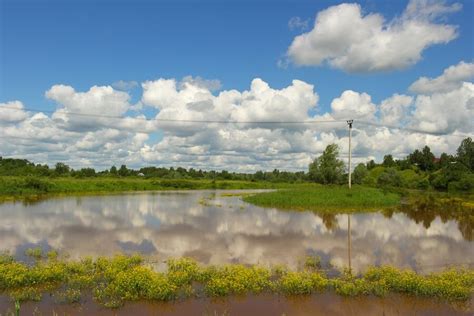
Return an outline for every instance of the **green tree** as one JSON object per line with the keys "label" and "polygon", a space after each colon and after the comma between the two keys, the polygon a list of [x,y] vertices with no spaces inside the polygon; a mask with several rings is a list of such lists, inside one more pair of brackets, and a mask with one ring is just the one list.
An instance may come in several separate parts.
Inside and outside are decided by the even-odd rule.
{"label": "green tree", "polygon": [[367,169],[370,170],[376,167],[377,165],[373,159],[371,160],[368,162],[367,162],[366,166],[367,164]]}
{"label": "green tree", "polygon": [[430,147],[426,146],[421,151],[417,149],[413,153],[409,155],[408,159],[409,159],[410,163],[417,165],[421,170],[426,171],[430,171],[434,169],[434,157],[433,153],[431,153]]}
{"label": "green tree", "polygon": [[353,183],[358,184],[362,184],[363,179],[367,176],[368,172],[366,165],[362,163],[359,163],[354,170],[353,175]]}
{"label": "green tree", "polygon": [[393,168],[388,168],[385,170],[378,176],[377,181],[377,186],[382,187],[400,187],[402,184],[402,180],[400,176],[397,171]]}
{"label": "green tree", "polygon": [[383,166],[386,167],[391,167],[395,166],[395,162],[392,155],[390,153],[389,155],[385,155],[383,159]]}
{"label": "green tree", "polygon": [[56,175],[67,175],[70,171],[70,167],[67,165],[61,162],[59,162],[55,165],[55,169],[54,171]]}
{"label": "green tree", "polygon": [[329,144],[326,148],[322,155],[314,160],[309,166],[309,178],[314,181],[319,183],[328,184],[332,184],[339,183],[343,177],[344,168],[344,164],[341,160],[337,159],[339,152],[338,146],[335,144]]}
{"label": "green tree", "polygon": [[128,175],[129,174],[129,170],[127,169],[126,165],[121,165],[120,169],[118,170],[118,174],[123,177]]}
{"label": "green tree", "polygon": [[464,165],[472,172],[474,172],[474,143],[470,137],[469,137],[465,139],[461,142],[461,143],[457,150],[457,161],[458,161]]}
{"label": "green tree", "polygon": [[422,149],[422,164],[421,169],[425,171],[430,171],[434,169],[434,163],[435,157],[433,153],[431,152],[430,147],[426,146]]}
{"label": "green tree", "polygon": [[454,157],[452,155],[448,155],[448,154],[443,152],[440,156],[439,160],[436,167],[438,168],[436,169],[444,168],[448,167],[448,166],[450,163],[455,161]]}
{"label": "green tree", "polygon": [[115,175],[119,174],[118,173],[118,171],[115,165],[111,167],[110,170],[110,174]]}

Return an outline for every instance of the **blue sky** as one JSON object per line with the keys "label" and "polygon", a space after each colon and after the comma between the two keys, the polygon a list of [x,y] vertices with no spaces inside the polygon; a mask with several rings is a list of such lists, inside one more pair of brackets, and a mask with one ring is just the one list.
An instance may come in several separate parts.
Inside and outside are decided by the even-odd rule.
{"label": "blue sky", "polygon": [[[356,2],[303,0],[251,1],[90,1],[0,0],[0,107],[0,124],[6,137],[26,138],[24,143],[6,140],[0,156],[24,156],[40,162],[53,162],[61,158],[75,165],[105,165],[106,151],[96,152],[101,148],[124,149],[111,160],[137,165],[148,163],[167,164],[186,163],[193,165],[193,157],[182,158],[184,147],[175,147],[175,156],[163,157],[158,154],[181,142],[196,152],[207,152],[214,165],[223,166],[236,163],[219,154],[224,150],[243,153],[261,147],[254,161],[246,161],[244,170],[295,165],[293,158],[269,163],[271,153],[307,154],[295,164],[302,167],[330,142],[340,143],[344,151],[344,136],[328,130],[298,131],[246,127],[244,131],[209,127],[205,135],[199,131],[126,122],[119,128],[103,121],[82,122],[68,119],[73,112],[119,115],[129,119],[140,113],[150,118],[230,119],[340,119],[353,118],[394,125],[403,125],[445,135],[444,139],[423,135],[409,136],[389,130],[364,129],[360,140],[355,139],[355,153],[363,159],[380,158],[384,151],[402,157],[411,150],[425,144],[432,146],[435,152],[453,151],[459,140],[454,134],[472,134],[473,99],[474,49],[474,1],[428,0],[394,1],[360,1]],[[39,118],[27,110],[12,118],[9,106],[55,111]],[[219,80],[221,88],[216,91],[203,89],[195,79]],[[219,91],[238,90],[238,109],[227,98],[218,98]],[[135,82],[135,87],[124,92],[107,89],[120,81]],[[250,137],[260,140],[249,148],[241,144]],[[236,147],[228,148],[225,138],[229,132]],[[136,130],[136,126],[146,129],[147,138]],[[296,18],[302,23],[292,27],[289,22]],[[251,83],[256,78],[261,78],[270,88],[259,82]],[[254,104],[247,94],[263,102]],[[89,140],[101,138],[105,140],[99,144]],[[203,100],[211,104],[212,110],[206,109]],[[392,144],[379,149],[378,143]],[[136,139],[136,147],[126,147]],[[57,134],[64,135],[64,139],[54,139]],[[192,82],[181,79],[192,75]],[[419,86],[408,88],[420,79]],[[147,91],[140,86],[148,81]],[[226,102],[226,111],[218,107]],[[26,141],[44,135],[32,143]],[[293,83],[296,78],[305,84]],[[283,145],[275,140],[284,139]],[[193,104],[202,104],[192,109]]]}
{"label": "blue sky", "polygon": [[[351,74],[325,67],[306,67],[290,66],[286,69],[278,68],[277,62],[285,53],[294,36],[303,31],[289,29],[288,22],[292,17],[299,17],[312,25],[317,12],[341,1],[153,1],[23,1],[2,1],[1,14],[1,51],[2,55],[0,101],[21,100],[30,107],[51,108],[56,106],[44,98],[44,92],[55,83],[68,84],[82,91],[94,85],[106,85],[121,80],[141,82],[161,77],[181,78],[188,75],[221,80],[224,89],[247,89],[253,78],[260,77],[276,88],[285,87],[295,78],[314,84],[320,96],[320,104],[323,111],[335,96],[348,89],[369,93],[376,102],[397,91],[404,92],[412,82],[421,76],[436,76],[445,68],[462,60],[470,61],[473,56],[474,28],[472,24],[474,1],[464,1],[462,10],[447,17],[447,21],[458,25],[460,36],[447,45],[436,45],[423,51],[423,60],[411,68],[390,73],[368,74]],[[387,19],[401,15],[408,1],[361,1],[360,4],[365,11],[382,13]]]}

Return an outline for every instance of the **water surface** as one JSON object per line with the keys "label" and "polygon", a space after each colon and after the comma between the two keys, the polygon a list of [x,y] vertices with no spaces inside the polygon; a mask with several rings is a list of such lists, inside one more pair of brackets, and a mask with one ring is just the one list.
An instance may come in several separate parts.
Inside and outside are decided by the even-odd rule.
{"label": "water surface", "polygon": [[400,267],[409,267],[427,272],[440,269],[449,264],[461,264],[470,265],[474,261],[473,224],[472,215],[463,217],[450,215],[449,209],[438,214],[424,207],[402,206],[399,210],[359,214],[319,215],[312,212],[287,211],[257,207],[243,202],[239,196],[228,196],[232,191],[163,192],[130,193],[118,195],[51,198],[33,202],[6,202],[0,205],[0,250],[7,251],[23,260],[26,248],[41,246],[44,250],[53,249],[68,253],[73,259],[84,256],[111,255],[118,252],[139,252],[160,263],[170,257],[189,256],[205,264],[242,263],[247,264],[285,264],[295,268],[305,255],[319,255],[325,265],[331,264],[337,267],[348,266],[349,247],[348,220],[350,216],[350,244],[352,269],[361,270],[370,265],[390,264]]}

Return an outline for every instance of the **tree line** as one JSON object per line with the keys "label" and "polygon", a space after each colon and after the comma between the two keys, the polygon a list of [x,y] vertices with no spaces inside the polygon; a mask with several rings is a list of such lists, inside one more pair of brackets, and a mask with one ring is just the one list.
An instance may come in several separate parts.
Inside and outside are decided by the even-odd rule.
{"label": "tree line", "polygon": [[[455,155],[450,155],[446,153],[442,153],[439,158],[435,157],[429,146],[414,151],[404,158],[395,160],[391,154],[385,155],[382,163],[378,164],[373,160],[366,163],[360,163],[354,169],[352,177],[353,183],[381,187],[398,187],[416,189],[428,189],[460,191],[469,191],[474,189],[474,145],[473,140],[469,137],[462,141],[458,148]],[[309,166],[308,178],[312,181],[323,184],[338,184],[347,183],[347,175],[344,162],[338,159],[338,145],[330,144],[325,150],[321,156],[315,159]]]}
{"label": "tree line", "polygon": [[[322,155],[316,158],[309,166],[308,172],[301,171],[297,172],[281,171],[277,169],[270,171],[258,171],[254,173],[238,173],[225,170],[219,171],[211,171],[191,168],[187,169],[182,167],[170,168],[151,166],[136,169],[132,169],[123,164],[119,167],[114,166],[97,172],[93,167],[74,169],[62,162],[58,162],[54,167],[50,167],[46,164],[36,164],[25,159],[0,158],[0,176],[67,177],[85,178],[98,177],[133,177],[175,179],[200,179],[223,180],[289,182],[314,182],[324,184],[340,184],[347,183],[348,174],[344,162],[339,159],[339,147],[335,144],[329,144]],[[396,159],[390,154],[385,155],[382,162],[378,164],[374,160],[358,164],[353,171],[353,183],[381,187],[402,187],[418,189],[457,190],[468,191],[474,189],[474,143],[470,137],[463,140],[454,155],[443,153],[437,159],[428,146],[421,149],[417,149],[404,158]]]}

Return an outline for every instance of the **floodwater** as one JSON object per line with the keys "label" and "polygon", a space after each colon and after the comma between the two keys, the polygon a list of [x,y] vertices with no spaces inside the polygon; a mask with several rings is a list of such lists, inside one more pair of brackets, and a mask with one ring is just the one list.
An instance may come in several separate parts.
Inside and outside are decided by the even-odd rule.
{"label": "floodwater", "polygon": [[[264,315],[273,316],[301,316],[336,315],[346,316],[359,315],[370,316],[374,315],[395,316],[424,315],[428,316],[441,315],[472,315],[473,311],[470,307],[474,302],[455,305],[433,300],[394,295],[385,298],[367,297],[346,298],[328,293],[295,298],[271,295],[264,295],[241,297],[235,297],[217,300],[203,299],[192,299],[169,303],[134,302],[129,303],[117,310],[107,309],[96,304],[90,299],[82,304],[68,305],[55,304],[51,298],[46,297],[40,302],[29,302],[21,304],[21,315],[158,315],[176,316],[180,315],[215,316],[230,316],[235,315],[258,316]],[[0,297],[0,310],[13,314],[14,306],[6,297]]]}
{"label": "floodwater", "polygon": [[371,265],[389,264],[399,267],[410,267],[420,272],[429,272],[441,269],[448,265],[463,265],[473,267],[474,255],[474,219],[472,215],[459,215],[459,205],[437,205],[424,201],[414,205],[404,205],[395,210],[361,214],[318,215],[312,212],[297,212],[257,207],[246,203],[232,193],[249,191],[176,191],[172,192],[150,192],[100,196],[87,196],[52,198],[30,202],[7,202],[0,204],[0,251],[8,251],[22,261],[26,248],[41,247],[45,250],[55,249],[76,259],[83,256],[112,255],[117,252],[142,253],[152,262],[162,263],[166,258],[188,256],[204,264],[238,263],[271,265],[282,264],[295,268],[307,254],[320,256],[324,266],[346,267],[349,263],[348,258],[350,253],[352,269],[360,271]]}

